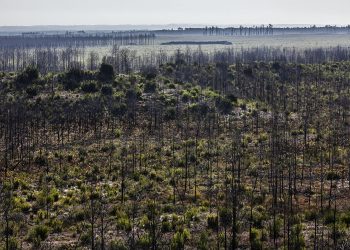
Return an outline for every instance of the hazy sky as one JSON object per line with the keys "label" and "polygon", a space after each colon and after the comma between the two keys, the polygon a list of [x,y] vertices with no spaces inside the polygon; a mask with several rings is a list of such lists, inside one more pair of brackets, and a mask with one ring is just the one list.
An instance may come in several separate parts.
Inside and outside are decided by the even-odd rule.
{"label": "hazy sky", "polygon": [[170,0],[55,0],[0,0],[0,25],[63,25],[108,24],[179,24],[183,23],[190,24],[256,24],[260,23],[285,24],[350,24],[350,0]]}

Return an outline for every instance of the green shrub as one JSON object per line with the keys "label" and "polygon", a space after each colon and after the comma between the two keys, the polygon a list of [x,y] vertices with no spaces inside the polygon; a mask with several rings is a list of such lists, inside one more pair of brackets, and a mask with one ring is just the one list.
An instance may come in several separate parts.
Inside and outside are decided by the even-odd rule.
{"label": "green shrub", "polygon": [[188,241],[189,240],[191,236],[189,231],[186,229],[180,229],[179,231],[175,233],[172,240],[171,247],[173,249],[184,249],[186,241]]}
{"label": "green shrub", "polygon": [[107,249],[112,250],[125,250],[129,249],[124,245],[124,243],[118,240],[112,240],[109,245],[109,248]]}
{"label": "green shrub", "polygon": [[334,211],[332,210],[327,211],[324,215],[324,222],[326,225],[334,223],[336,221],[333,219],[337,219],[338,218],[334,218]]}
{"label": "green shrub", "polygon": [[149,81],[145,83],[144,88],[144,92],[147,93],[153,93],[155,92],[157,87],[156,83],[153,82],[149,82]]}
{"label": "green shrub", "polygon": [[220,222],[221,223],[223,227],[227,227],[231,224],[232,220],[232,216],[231,211],[227,208],[222,208],[219,210],[219,214]]}
{"label": "green shrub", "polygon": [[350,226],[350,212],[346,212],[348,213],[343,213],[340,217],[341,222],[345,224],[346,224],[347,228],[348,227]]}
{"label": "green shrub", "polygon": [[80,241],[83,246],[87,246],[91,244],[92,240],[92,235],[91,231],[87,232],[86,232],[81,235],[80,240]]}
{"label": "green shrub", "polygon": [[156,67],[152,66],[145,66],[143,67],[142,67],[140,71],[143,77],[144,77],[148,80],[151,80],[157,77],[158,71]]}
{"label": "green shrub", "polygon": [[127,110],[127,105],[124,103],[117,103],[116,105],[115,103],[111,110],[112,115],[116,117],[122,116],[126,114]]}
{"label": "green shrub", "polygon": [[208,229],[209,228],[215,230],[218,228],[218,218],[216,214],[209,214],[207,218]]}
{"label": "green shrub", "polygon": [[26,90],[27,95],[32,98],[33,97],[37,96],[38,92],[37,88],[33,86],[30,87],[29,86]]}
{"label": "green shrub", "polygon": [[202,231],[200,235],[200,239],[198,245],[198,249],[201,250],[208,250],[209,248],[208,244],[209,240],[209,237],[207,232],[206,231]]}
{"label": "green shrub", "polygon": [[84,82],[81,87],[81,90],[86,93],[94,93],[98,91],[97,83],[94,81],[86,81],[88,82]]}
{"label": "green shrub", "polygon": [[8,246],[8,250],[16,250],[20,249],[19,246],[19,244],[16,238],[12,237],[9,238]]}
{"label": "green shrub", "polygon": [[258,250],[262,249],[261,238],[261,231],[259,229],[253,228],[252,227],[250,235],[250,239],[251,249],[254,250]]}
{"label": "green shrub", "polygon": [[40,154],[41,155],[36,156],[34,160],[34,161],[37,165],[42,167],[47,165],[48,163],[47,157],[44,156]]}
{"label": "green shrub", "polygon": [[271,224],[270,237],[273,237],[275,234],[278,238],[278,235],[279,237],[283,226],[283,220],[280,218],[276,218],[275,221],[272,221]]}
{"label": "green shrub", "polygon": [[340,174],[333,171],[331,171],[327,173],[326,178],[328,180],[338,180],[342,177],[339,175]]}
{"label": "green shrub", "polygon": [[176,119],[176,108],[174,107],[167,107],[165,111],[164,118],[167,121]]}
{"label": "green shrub", "polygon": [[147,235],[142,235],[138,240],[136,243],[137,249],[142,249],[146,250],[150,249],[151,245],[151,238]]}
{"label": "green shrub", "polygon": [[185,212],[185,220],[188,222],[193,221],[197,221],[199,220],[198,215],[198,209],[194,207],[189,209]]}
{"label": "green shrub", "polygon": [[305,212],[305,220],[310,221],[314,221],[317,217],[318,216],[318,212],[315,210],[309,210]]}
{"label": "green shrub", "polygon": [[102,63],[99,70],[99,77],[103,80],[108,81],[113,80],[114,76],[114,70],[112,65],[106,63]]}
{"label": "green shrub", "polygon": [[43,225],[36,225],[38,226],[34,226],[30,231],[28,237],[28,241],[32,243],[36,246],[39,246],[41,242],[45,240],[48,237],[49,229],[47,226]]}
{"label": "green shrub", "polygon": [[56,218],[51,220],[50,219],[49,225],[52,229],[52,232],[57,233],[58,233],[62,232],[63,226],[63,222],[60,220]]}
{"label": "green shrub", "polygon": [[170,232],[172,229],[172,223],[170,223],[167,219],[167,218],[166,216],[162,222],[161,227],[161,229],[163,233]]}
{"label": "green shrub", "polygon": [[292,249],[299,250],[305,249],[305,242],[304,237],[302,233],[302,226],[301,224],[297,224],[293,226],[291,232],[291,240],[290,238]]}
{"label": "green shrub", "polygon": [[85,72],[78,68],[71,68],[63,77],[62,75],[61,81],[63,85],[65,90],[74,90],[80,87],[80,83],[84,78]]}
{"label": "green shrub", "polygon": [[128,218],[122,217],[124,218],[118,218],[117,221],[117,228],[120,229],[127,231],[131,231],[131,227],[132,229],[130,221]]}
{"label": "green shrub", "polygon": [[111,96],[113,93],[113,88],[110,86],[104,85],[103,87],[102,85],[101,92],[102,94],[106,96]]}
{"label": "green shrub", "polygon": [[39,73],[38,69],[32,66],[29,66],[22,72],[17,76],[17,83],[19,83],[21,85],[27,85],[31,84],[31,83],[39,78]]}
{"label": "green shrub", "polygon": [[78,210],[73,213],[73,217],[72,215],[74,221],[76,222],[80,222],[84,220],[86,216],[86,214],[85,210],[81,209]]}
{"label": "green shrub", "polygon": [[226,114],[230,113],[233,107],[232,103],[229,99],[220,97],[216,99],[216,105],[219,110],[220,111],[225,114]]}
{"label": "green shrub", "polygon": [[253,226],[258,228],[262,228],[263,224],[264,221],[267,220],[267,216],[265,208],[261,206],[258,206],[254,208],[252,212],[252,218]]}

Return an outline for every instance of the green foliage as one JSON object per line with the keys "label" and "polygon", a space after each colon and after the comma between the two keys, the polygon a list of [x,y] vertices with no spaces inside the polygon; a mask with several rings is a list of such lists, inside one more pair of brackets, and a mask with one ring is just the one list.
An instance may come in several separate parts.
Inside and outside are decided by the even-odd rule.
{"label": "green foliage", "polygon": [[96,81],[85,81],[87,82],[83,82],[81,86],[81,90],[86,93],[94,93],[98,91],[98,85]]}
{"label": "green foliage", "polygon": [[62,232],[63,226],[63,222],[60,220],[56,218],[55,219],[51,219],[48,224],[50,228],[51,228],[53,233],[58,233]]}
{"label": "green foliage", "polygon": [[338,173],[334,171],[333,172],[331,171],[327,173],[326,178],[328,180],[339,180],[341,178],[339,174],[340,173]]}
{"label": "green foliage", "polygon": [[217,107],[222,113],[227,114],[231,112],[233,107],[233,106],[232,102],[228,99],[226,98],[220,97],[216,99],[216,105]]}
{"label": "green foliage", "polygon": [[43,225],[35,225],[30,231],[28,235],[28,241],[29,241],[35,245],[35,246],[39,246],[43,240],[44,241],[47,238],[49,233],[49,229],[47,226]]}
{"label": "green foliage", "polygon": [[43,156],[45,155],[39,154],[41,155],[36,156],[34,160],[34,161],[37,165],[41,167],[46,166],[47,166],[48,162],[47,157]]}
{"label": "green foliage", "polygon": [[99,70],[99,75],[100,79],[106,81],[110,81],[114,79],[114,70],[112,65],[106,63],[102,63]]}
{"label": "green foliage", "polygon": [[29,213],[30,210],[32,206],[31,205],[29,202],[25,201],[26,200],[20,197],[14,197],[13,201],[14,203],[14,207],[18,209],[24,213]]}
{"label": "green foliage", "polygon": [[283,219],[282,219],[278,217],[276,217],[274,221],[271,221],[270,227],[271,225],[270,236],[272,239],[274,236],[279,237],[282,229],[283,227]]}
{"label": "green foliage", "polygon": [[172,229],[172,223],[169,221],[169,217],[167,216],[163,216],[161,219],[161,231],[164,233],[170,232]]}
{"label": "green foliage", "polygon": [[199,212],[197,208],[193,207],[189,209],[185,212],[185,219],[187,222],[194,221],[198,221],[198,214]]}
{"label": "green foliage", "polygon": [[216,214],[209,214],[207,218],[207,222],[208,228],[213,229],[211,230],[216,230],[218,227],[218,218]]}
{"label": "green foliage", "polygon": [[18,75],[16,80],[17,82],[20,86],[26,86],[31,84],[36,80],[39,78],[39,73],[38,69],[32,66],[28,67],[22,72]]}
{"label": "green foliage", "polygon": [[302,233],[302,225],[299,223],[292,227],[291,234],[291,240],[290,238],[292,248],[298,250],[306,249],[305,248],[305,242],[304,237]]}
{"label": "green foliage", "polygon": [[154,93],[156,90],[157,86],[158,85],[154,82],[147,81],[144,86],[144,92],[147,93]]}
{"label": "green foliage", "polygon": [[138,240],[136,243],[136,245],[138,249],[141,249],[145,250],[150,249],[151,245],[151,238],[147,235],[142,235]]}
{"label": "green foliage", "polygon": [[262,228],[263,226],[263,222],[266,221],[268,216],[267,215],[265,208],[261,206],[258,206],[254,208],[252,212],[252,218],[253,226],[258,228]]}
{"label": "green foliage", "polygon": [[74,90],[80,87],[80,83],[85,77],[85,72],[77,68],[72,68],[62,76],[60,81],[63,85],[65,90]]}
{"label": "green foliage", "polygon": [[111,86],[103,85],[101,88],[101,94],[106,95],[104,96],[109,96],[113,95],[113,88]]}
{"label": "green foliage", "polygon": [[142,76],[146,78],[147,80],[151,80],[157,77],[158,71],[156,67],[152,66],[144,66],[143,68],[142,66],[140,73],[141,71]]}
{"label": "green foliage", "polygon": [[324,222],[326,225],[335,223],[337,219],[336,215],[335,217],[334,214],[334,210],[327,210],[324,215]]}
{"label": "green foliage", "polygon": [[[61,239],[82,243],[76,247],[89,248],[92,240],[91,225],[94,214],[95,247],[100,249],[102,215],[105,223],[105,246],[109,249],[150,249],[156,240],[158,248],[182,249],[187,248],[210,249],[223,248],[226,229],[228,247],[259,249],[273,247],[274,236],[280,249],[286,244],[283,233],[288,222],[291,249],[303,249],[313,244],[310,226],[316,218],[327,237],[345,240],[349,229],[350,217],[346,204],[348,147],[346,138],[332,140],[345,133],[349,123],[345,116],[349,97],[348,86],[341,83],[348,79],[350,64],[344,63],[301,66],[285,63],[278,65],[259,63],[229,66],[228,75],[219,73],[227,66],[218,64],[196,65],[187,64],[162,66],[155,74],[147,72],[118,75],[116,80],[102,80],[100,72],[91,72],[72,69],[66,73],[61,73],[58,80],[67,89],[75,90],[74,84],[78,84],[82,92],[96,94],[68,93],[55,83],[58,74],[43,75],[21,89],[16,88],[18,78],[15,73],[0,73],[0,94],[3,98],[3,163],[8,166],[5,176],[8,180],[0,189],[2,194],[0,228],[1,233],[21,242],[26,238],[35,248],[52,233],[49,238],[62,247]],[[271,209],[273,194],[270,174],[276,177],[278,188],[276,210]],[[337,213],[327,207],[330,192],[337,195]],[[232,225],[232,197],[238,197],[236,223]],[[327,181],[323,183],[324,214],[320,212],[319,197],[323,175]],[[9,214],[9,228],[4,229],[5,211]],[[284,208],[293,210],[294,214],[284,217]],[[288,197],[288,183],[291,184],[292,200]],[[304,125],[308,147],[304,150]],[[334,163],[334,169],[330,171],[329,161]],[[307,183],[299,181],[303,173]],[[309,210],[306,198],[311,195]],[[118,233],[110,236],[110,230]],[[5,241],[0,237],[0,246]],[[122,189],[125,199],[121,199]]]}
{"label": "green foliage", "polygon": [[189,240],[191,236],[189,231],[186,229],[181,229],[175,233],[172,240],[171,249],[179,250],[184,249],[185,245],[185,243]]}
{"label": "green foliage", "polygon": [[305,212],[305,219],[308,221],[314,221],[318,216],[318,212],[315,210],[309,210]]}
{"label": "green foliage", "polygon": [[131,224],[129,219],[125,217],[121,217],[123,218],[118,218],[117,221],[117,228],[123,230],[127,231],[131,231]]}
{"label": "green foliage", "polygon": [[348,228],[350,225],[350,211],[343,213],[340,217],[340,221],[346,225]]}
{"label": "green foliage", "polygon": [[166,121],[173,120],[176,118],[176,108],[174,107],[167,107],[165,111],[164,118]]}
{"label": "green foliage", "polygon": [[191,112],[198,115],[203,117],[208,114],[208,113],[210,109],[207,103],[195,103],[189,106]]}
{"label": "green foliage", "polygon": [[119,117],[125,115],[127,111],[127,105],[124,103],[118,103],[114,104],[111,108],[111,112],[113,116]]}
{"label": "green foliage", "polygon": [[114,250],[125,250],[129,249],[124,245],[124,243],[118,240],[112,240],[109,244],[109,248],[107,249]]}
{"label": "green foliage", "polygon": [[209,237],[207,232],[206,231],[202,231],[200,235],[200,239],[198,243],[198,249],[201,250],[208,250],[209,248],[208,244],[209,242]]}
{"label": "green foliage", "polygon": [[135,100],[136,99],[140,97],[141,96],[141,92],[138,89],[134,88],[131,88],[127,89],[127,90],[125,94],[126,99],[129,101]]}
{"label": "green foliage", "polygon": [[221,225],[226,228],[227,227],[231,224],[232,220],[232,212],[229,208],[225,207],[219,210],[219,216]]}
{"label": "green foliage", "polygon": [[27,88],[26,91],[27,95],[31,98],[37,96],[38,92],[38,89],[36,87],[32,86],[31,86]]}
{"label": "green foliage", "polygon": [[9,240],[8,245],[8,249],[6,249],[4,245],[3,247],[5,248],[1,248],[0,249],[12,250],[16,250],[20,249],[18,241],[15,237],[10,237]]}
{"label": "green foliage", "polygon": [[253,250],[260,250],[262,247],[261,238],[262,238],[261,234],[262,234],[260,230],[256,228],[251,228],[250,236],[250,240],[251,248]]}
{"label": "green foliage", "polygon": [[92,239],[92,234],[90,230],[88,231],[83,233],[80,238],[80,243],[84,246],[86,246],[91,245]]}

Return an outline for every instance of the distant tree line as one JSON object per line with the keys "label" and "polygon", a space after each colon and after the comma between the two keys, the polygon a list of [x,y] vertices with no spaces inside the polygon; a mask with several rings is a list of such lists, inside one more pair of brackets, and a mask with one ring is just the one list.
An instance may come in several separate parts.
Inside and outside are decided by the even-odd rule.
{"label": "distant tree line", "polygon": [[156,35],[173,34],[171,35],[180,34],[201,34],[209,36],[268,36],[272,35],[293,34],[321,34],[350,33],[350,25],[344,26],[336,26],[328,25],[320,27],[319,26],[299,27],[275,27],[271,24],[266,25],[261,25],[245,26],[241,25],[236,27],[229,27],[207,26],[203,28],[185,28],[179,27],[178,29],[164,30],[155,31]]}
{"label": "distant tree line", "polygon": [[291,48],[261,47],[251,48],[239,50],[232,48],[228,48],[223,50],[210,52],[203,51],[200,46],[196,49],[187,48],[183,50],[179,49],[172,53],[167,53],[164,51],[153,51],[149,53],[141,54],[137,54],[135,50],[129,49],[118,45],[114,45],[108,54],[103,56],[96,51],[89,51],[85,48],[75,47],[69,47],[60,49],[56,48],[38,48],[33,50],[28,48],[0,48],[0,70],[5,72],[22,70],[29,66],[34,66],[42,72],[55,72],[64,71],[73,68],[92,70],[96,70],[98,66],[102,62],[106,62],[112,65],[117,73],[128,73],[133,71],[137,71],[146,66],[153,66],[158,67],[166,63],[194,63],[201,65],[208,63],[222,63],[233,64],[237,62],[248,63],[258,61],[268,62],[277,60],[282,62],[299,63],[322,63],[328,61],[345,61],[350,59],[350,48],[337,46],[338,47],[301,49]]}
{"label": "distant tree line", "polygon": [[92,47],[96,46],[125,45],[146,45],[153,44],[156,37],[154,33],[148,32],[133,32],[128,32],[97,33],[92,34],[80,33],[53,34],[39,33],[22,33],[22,35],[16,35],[0,36],[0,48],[50,48],[57,47],[61,48],[72,47],[83,47],[87,46]]}

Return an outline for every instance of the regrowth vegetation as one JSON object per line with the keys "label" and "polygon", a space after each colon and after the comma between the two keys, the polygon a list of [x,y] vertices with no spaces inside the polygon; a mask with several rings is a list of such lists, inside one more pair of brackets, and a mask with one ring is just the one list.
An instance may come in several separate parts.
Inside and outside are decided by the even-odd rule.
{"label": "regrowth vegetation", "polygon": [[350,61],[303,64],[278,60],[267,62],[198,62],[179,56],[172,62],[164,62],[158,66],[146,65],[136,71],[122,74],[106,61],[91,71],[73,67],[63,72],[38,71],[34,66],[15,73],[0,73],[0,162],[1,170],[0,245],[5,249],[84,249],[266,249],[347,248],[350,231],[350,171],[349,167],[350,119]]}

